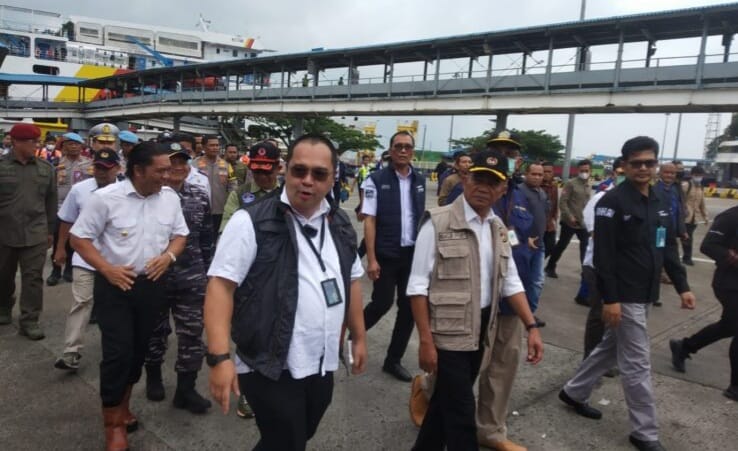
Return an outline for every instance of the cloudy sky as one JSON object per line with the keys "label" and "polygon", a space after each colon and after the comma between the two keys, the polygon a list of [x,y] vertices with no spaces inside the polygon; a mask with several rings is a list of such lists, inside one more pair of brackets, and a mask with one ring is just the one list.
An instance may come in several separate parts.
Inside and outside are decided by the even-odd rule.
{"label": "cloudy sky", "polygon": [[[57,12],[67,15],[81,15],[194,30],[200,14],[212,22],[212,31],[256,37],[256,47],[276,50],[280,53],[306,51],[316,47],[339,48],[516,28],[577,20],[580,13],[581,0],[456,0],[452,2],[432,0],[375,0],[371,1],[325,0],[298,1],[276,0],[247,2],[243,0],[196,1],[192,0],[129,0],[118,2],[101,2],[97,0],[36,0],[12,1],[5,0],[6,4]],[[674,153],[677,115],[650,114],[607,115],[577,115],[573,149],[578,156],[596,153],[615,154],[625,139],[638,134],[646,134],[663,141],[666,121],[665,155]],[[725,3],[720,1],[699,0],[587,0],[586,18],[597,18]],[[684,114],[682,122],[678,153],[682,158],[698,158],[702,156],[707,120],[707,114]],[[510,116],[507,126],[522,129],[541,129],[565,139],[567,122],[566,115]],[[450,130],[450,117],[418,117],[427,130],[426,147],[440,149],[447,147]],[[489,116],[455,117],[453,137],[475,136],[490,127]],[[659,43],[656,57],[698,54],[699,40],[676,43]],[[386,137],[393,132],[399,120],[412,118],[386,118],[360,118],[378,121],[378,132]],[[626,57],[642,58],[645,49],[626,49]],[[708,53],[721,53],[718,38],[709,42]],[[721,115],[721,129],[728,125],[729,115]],[[614,59],[614,55],[594,55],[601,60]]]}

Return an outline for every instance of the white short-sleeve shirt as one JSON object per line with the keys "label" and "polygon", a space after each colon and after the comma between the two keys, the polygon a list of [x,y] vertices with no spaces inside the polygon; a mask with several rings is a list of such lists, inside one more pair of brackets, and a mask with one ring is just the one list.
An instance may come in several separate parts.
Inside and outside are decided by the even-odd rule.
{"label": "white short-sleeve shirt", "polygon": [[[427,296],[433,269],[435,265],[435,258],[437,249],[435,228],[431,220],[427,220],[421,227],[419,231],[413,258],[413,262],[406,292],[408,296]],[[493,250],[490,224],[495,216],[491,208],[486,218],[482,219],[463,198],[465,218],[468,225],[474,232],[479,243],[480,273],[480,307],[483,308],[491,305]],[[508,259],[507,275],[503,280],[502,287],[493,287],[500,292],[501,297],[507,297],[525,291],[521,281],[513,258]]]}
{"label": "white short-sleeve shirt", "polygon": [[[58,217],[61,221],[72,224],[76,221],[84,205],[94,191],[99,189],[97,182],[94,178],[90,178],[77,183],[72,186],[69,192],[61,206],[58,212]],[[77,252],[74,252],[72,258],[72,266],[86,269],[92,271],[96,270],[85,261],[82,258]],[[95,241],[93,243],[99,250],[99,243]]]}
{"label": "white short-sleeve shirt", "polygon": [[[401,247],[407,247],[415,245],[415,234],[413,217],[414,211],[412,201],[412,167],[406,177],[395,171],[399,181],[401,215]],[[362,213],[369,216],[377,216],[377,204],[378,190],[371,177],[367,177],[361,186],[364,193],[362,205]],[[388,189],[389,187],[382,186],[379,189]]]}
{"label": "white short-sleeve shirt", "polygon": [[[289,347],[286,366],[293,378],[300,379],[311,375],[339,369],[338,353],[341,327],[343,323],[345,304],[328,307],[324,298],[321,282],[335,277],[343,302],[347,301],[337,252],[325,218],[329,210],[328,202],[324,200],[318,211],[311,218],[306,218],[293,210],[295,232],[298,249],[298,301],[292,336]],[[221,277],[240,285],[246,277],[256,257],[258,246],[252,221],[247,211],[241,209],[236,212],[226,226],[220,239],[208,273],[209,277]],[[324,225],[325,233],[323,246],[320,253],[327,270],[324,274],[306,238],[298,228],[308,224],[319,231]],[[363,276],[364,272],[357,254],[351,273],[351,279],[355,280]],[[238,374],[250,372],[250,368],[236,356],[235,361]],[[320,249],[320,232],[311,240],[316,249]],[[283,190],[280,200],[289,205],[289,200]]]}
{"label": "white short-sleeve shirt", "polygon": [[187,236],[189,232],[181,208],[179,196],[170,187],[163,187],[159,192],[145,197],[138,194],[130,180],[126,179],[94,192],[85,203],[79,216],[69,232],[80,238],[98,240],[100,253],[107,262],[115,266],[133,265],[135,273],[141,275],[145,274],[145,265],[149,260],[162,254],[175,236]]}

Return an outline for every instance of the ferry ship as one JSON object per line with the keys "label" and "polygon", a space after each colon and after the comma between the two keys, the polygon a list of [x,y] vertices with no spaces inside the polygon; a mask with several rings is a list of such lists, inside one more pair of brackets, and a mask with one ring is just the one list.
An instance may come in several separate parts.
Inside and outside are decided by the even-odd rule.
{"label": "ferry ship", "polygon": [[[209,31],[210,22],[199,16],[199,29],[188,30],[139,24],[74,15],[66,17],[59,13],[0,4],[0,45],[8,49],[0,70],[3,74],[44,75],[84,78],[99,78],[125,72],[164,66],[172,66],[194,63],[231,60],[256,57],[263,51],[253,48],[254,39]],[[42,87],[37,85],[11,85],[3,94],[9,98],[42,99]],[[78,101],[78,89],[73,87],[49,86],[45,97],[51,101]],[[103,94],[97,90],[86,89],[84,101],[90,101]],[[198,80],[210,88],[222,81],[213,78]],[[254,83],[246,75],[242,81],[246,84]]]}

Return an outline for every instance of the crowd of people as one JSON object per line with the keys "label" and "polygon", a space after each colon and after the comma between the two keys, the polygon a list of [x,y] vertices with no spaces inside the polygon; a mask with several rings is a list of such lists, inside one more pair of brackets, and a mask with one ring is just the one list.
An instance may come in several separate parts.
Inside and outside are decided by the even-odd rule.
{"label": "crowd of people", "polygon": [[[455,153],[453,166],[438,177],[438,207],[426,206],[426,177],[414,164],[414,135],[401,130],[390,137],[387,151],[379,163],[364,155],[356,180],[361,199],[355,213],[364,230],[361,242],[335,188],[345,184],[336,143],[321,135],[305,134],[291,142],[283,161],[277,140],[258,141],[243,156],[236,145],[224,145],[218,137],[165,132],[148,141],[106,122],[89,129],[86,139],[71,131],[40,145],[41,131],[33,124],[14,124],[0,160],[0,221],[7,225],[0,237],[0,324],[11,324],[16,290],[16,272],[20,266],[19,333],[35,341],[46,337],[39,321],[43,305],[43,270],[49,247],[52,267],[46,285],[70,282],[73,302],[67,314],[63,351],[53,364],[61,371],[75,371],[81,366],[87,323],[97,323],[101,333],[100,391],[106,450],[128,450],[128,437],[140,424],[131,410],[131,389],[146,373],[146,397],[153,402],[167,398],[161,371],[173,322],[177,341],[175,407],[203,415],[213,404],[194,388],[204,360],[209,367],[210,396],[227,414],[232,393],[237,396],[237,415],[255,420],[260,436],[254,450],[304,450],[331,402],[335,373],[342,361],[357,375],[366,370],[368,333],[395,304],[396,316],[381,370],[404,383],[414,379],[402,362],[414,328],[419,338],[418,361],[427,395],[414,450],[473,450],[483,446],[502,451],[526,450],[507,436],[506,419],[521,352],[532,365],[543,360],[542,319],[536,316],[547,278],[557,278],[556,265],[574,235],[578,236],[583,277],[575,301],[588,307],[583,362],[559,392],[560,400],[584,418],[601,419],[602,413],[587,403],[601,376],[620,376],[631,423],[630,441],[638,450],[661,450],[651,378],[648,308],[658,306],[662,281],[672,284],[686,310],[696,308],[684,265],[692,265],[693,236],[699,219],[708,222],[700,180],[705,171],[697,165],[687,177],[677,161],[658,166],[659,144],[643,135],[626,141],[605,182],[591,186],[592,162],[579,160],[577,175],[559,190],[551,161],[526,161],[520,136],[503,129],[489,136],[485,150]],[[685,372],[688,357],[721,338],[730,338],[731,381],[724,396],[738,401],[738,349],[737,333],[738,206],[717,215],[700,249],[717,263],[713,287],[724,311],[720,320],[691,336],[670,341],[674,369]],[[361,281],[365,275],[374,285],[369,301],[363,305]]]}

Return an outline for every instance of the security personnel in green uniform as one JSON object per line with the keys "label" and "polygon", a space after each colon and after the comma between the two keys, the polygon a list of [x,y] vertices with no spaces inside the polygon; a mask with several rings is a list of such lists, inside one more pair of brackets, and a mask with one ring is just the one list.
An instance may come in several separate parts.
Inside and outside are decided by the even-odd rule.
{"label": "security personnel in green uniform", "polygon": [[57,192],[54,169],[49,163],[34,157],[41,133],[39,128],[32,124],[15,124],[10,131],[12,146],[10,153],[0,158],[0,222],[3,226],[3,232],[0,236],[0,324],[10,324],[12,308],[14,304],[15,276],[19,263],[21,270],[21,288],[19,333],[33,340],[44,339],[44,334],[38,323],[43,304],[42,273],[47,249],[52,245],[57,207]]}
{"label": "security personnel in green uniform", "polygon": [[236,211],[277,188],[278,184],[277,176],[280,168],[280,150],[270,141],[263,141],[252,146],[249,150],[249,163],[248,168],[252,171],[253,177],[253,182],[246,182],[230,193],[226,201],[224,208],[222,221],[218,232],[222,233],[227,222]]}

